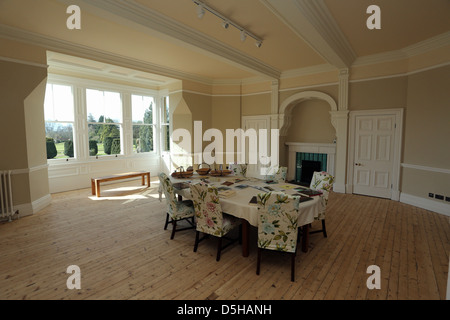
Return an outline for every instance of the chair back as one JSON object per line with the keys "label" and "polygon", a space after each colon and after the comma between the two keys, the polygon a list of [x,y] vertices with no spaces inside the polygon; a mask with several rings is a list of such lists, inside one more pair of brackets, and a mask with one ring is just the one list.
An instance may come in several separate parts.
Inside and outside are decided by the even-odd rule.
{"label": "chair back", "polygon": [[197,224],[197,231],[221,237],[223,234],[223,216],[222,209],[220,204],[218,191],[216,187],[210,186],[203,182],[198,183],[190,186],[195,212]]}
{"label": "chair back", "polygon": [[316,190],[321,191],[326,198],[328,199],[328,195],[329,193],[332,189],[334,181],[334,177],[328,173],[323,171],[321,172],[314,172],[313,175],[310,185],[310,188]]}
{"label": "chair back", "polygon": [[258,247],[265,249],[288,252],[296,252],[298,229],[299,201],[301,197],[291,196],[281,192],[271,192],[269,193],[262,193],[258,194]]}
{"label": "chair back", "polygon": [[286,181],[287,173],[287,167],[278,167],[273,169],[274,171],[274,173],[270,175],[266,175],[265,179],[266,181],[270,180],[273,180],[279,182],[284,182]]}
{"label": "chair back", "polygon": [[322,195],[320,197],[322,204],[322,210],[320,210],[318,220],[324,219],[326,207],[328,203],[329,193],[332,189],[334,181],[334,177],[327,172],[321,171],[323,172],[314,172],[313,175],[310,186],[310,189],[321,191]]}
{"label": "chair back", "polygon": [[173,217],[175,213],[176,213],[178,208],[177,203],[177,199],[176,194],[175,194],[173,185],[169,177],[163,172],[161,172],[158,176],[160,181],[160,185],[162,189],[166,199],[166,201],[168,205],[168,212],[171,217]]}
{"label": "chair back", "polygon": [[247,168],[247,164],[239,164],[233,163],[235,164],[230,164],[229,169],[234,172],[235,175],[238,176],[242,177],[246,177]]}

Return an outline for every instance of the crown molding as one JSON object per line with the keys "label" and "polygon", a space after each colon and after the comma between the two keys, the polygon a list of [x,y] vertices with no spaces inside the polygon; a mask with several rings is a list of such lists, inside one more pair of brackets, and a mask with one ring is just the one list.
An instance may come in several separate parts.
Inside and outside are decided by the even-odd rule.
{"label": "crown molding", "polygon": [[49,66],[48,65],[35,62],[25,61],[25,60],[9,58],[9,57],[0,56],[0,61],[12,62],[15,63],[37,67],[48,69]]}
{"label": "crown molding", "polygon": [[[94,1],[82,0],[78,1],[85,4],[84,9],[98,15],[106,12],[121,18],[119,22],[131,26],[138,26],[143,27],[151,33],[157,32],[167,40],[174,41],[178,44],[181,43],[187,47],[205,54],[213,56],[244,70],[271,78],[278,79],[281,73],[280,71],[254,58],[219,41],[181,23],[133,0],[98,0]],[[58,0],[69,5],[73,0]]]}
{"label": "crown molding", "polygon": [[441,48],[445,46],[450,45],[450,31],[436,36],[417,43],[401,49],[377,54],[360,57],[355,60],[352,66],[362,66],[406,59],[432,51]]}

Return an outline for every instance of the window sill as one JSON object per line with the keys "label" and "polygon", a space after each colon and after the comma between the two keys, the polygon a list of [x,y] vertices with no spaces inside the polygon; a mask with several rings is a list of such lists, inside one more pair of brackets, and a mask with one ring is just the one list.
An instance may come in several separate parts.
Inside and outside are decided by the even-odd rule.
{"label": "window sill", "polygon": [[73,158],[67,159],[52,159],[46,161],[49,167],[67,166],[76,165],[81,165],[90,164],[98,162],[111,162],[123,160],[137,160],[157,158],[160,156],[155,152],[150,153],[145,153],[135,154],[127,156],[123,155],[111,155],[101,156],[95,157],[97,156],[91,156],[86,159],[77,159]]}

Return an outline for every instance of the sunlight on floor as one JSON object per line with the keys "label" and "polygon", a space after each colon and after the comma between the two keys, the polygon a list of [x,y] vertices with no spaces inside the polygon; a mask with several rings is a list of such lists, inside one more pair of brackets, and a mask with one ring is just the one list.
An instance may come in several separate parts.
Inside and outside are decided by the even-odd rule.
{"label": "sunlight on floor", "polygon": [[102,195],[99,197],[92,195],[87,198],[94,201],[115,200],[126,200],[121,204],[127,204],[134,201],[141,200],[150,199],[148,198],[156,199],[160,199],[159,192],[158,194],[159,181],[152,181],[152,186],[149,188],[145,186],[123,186],[123,182],[121,186],[109,185],[109,189],[102,190]]}

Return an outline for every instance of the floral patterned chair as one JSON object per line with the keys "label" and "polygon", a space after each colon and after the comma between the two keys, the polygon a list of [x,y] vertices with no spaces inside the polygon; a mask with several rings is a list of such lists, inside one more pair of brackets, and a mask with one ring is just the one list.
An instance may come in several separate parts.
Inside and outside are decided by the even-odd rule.
{"label": "floral patterned chair", "polygon": [[281,192],[273,192],[269,193],[262,193],[258,194],[258,244],[257,267],[256,275],[259,275],[262,249],[291,253],[291,281],[295,281],[295,260],[297,248],[298,232],[298,227],[299,203],[300,197],[294,196],[289,196]]}
{"label": "floral patterned chair", "polygon": [[[160,182],[160,187],[164,193],[168,208],[164,229],[165,231],[169,223],[173,224],[172,225],[172,230],[171,239],[173,239],[175,235],[175,232],[195,228],[194,216],[195,210],[194,212],[193,202],[190,200],[178,201],[175,193],[174,188],[170,179],[166,174],[162,172],[158,175]],[[177,228],[177,222],[182,220],[186,220],[191,226],[182,228]]]}
{"label": "floral patterned chair", "polygon": [[234,163],[229,165],[229,169],[234,172],[234,175],[240,177],[246,177],[247,168],[247,164],[238,164]]}
{"label": "floral patterned chair", "polygon": [[321,171],[323,172],[314,172],[310,185],[310,189],[321,191],[322,193],[320,197],[322,204],[322,208],[319,213],[318,217],[315,219],[322,222],[322,229],[320,230],[310,231],[310,234],[315,233],[322,232],[325,238],[327,237],[325,222],[325,218],[326,208],[328,203],[329,193],[332,189],[334,181],[334,177],[327,172]]}
{"label": "floral patterned chair", "polygon": [[282,183],[286,181],[287,173],[287,167],[280,166],[282,167],[277,167],[273,169],[274,173],[274,174],[269,175],[269,174],[265,176],[265,180],[268,181],[272,180],[277,182]]}
{"label": "floral patterned chair", "polygon": [[[222,212],[217,188],[210,186],[203,182],[191,185],[190,188],[193,199],[197,224],[196,229],[196,237],[194,247],[194,252],[196,252],[198,247],[199,242],[211,235],[218,238],[217,256],[215,260],[220,261],[221,251],[236,241],[240,240],[241,232],[241,228],[239,231],[239,238],[231,239],[225,236],[238,225],[241,226],[238,219]],[[222,247],[222,238],[229,240],[228,244]],[[200,232],[205,234],[200,240]]]}

